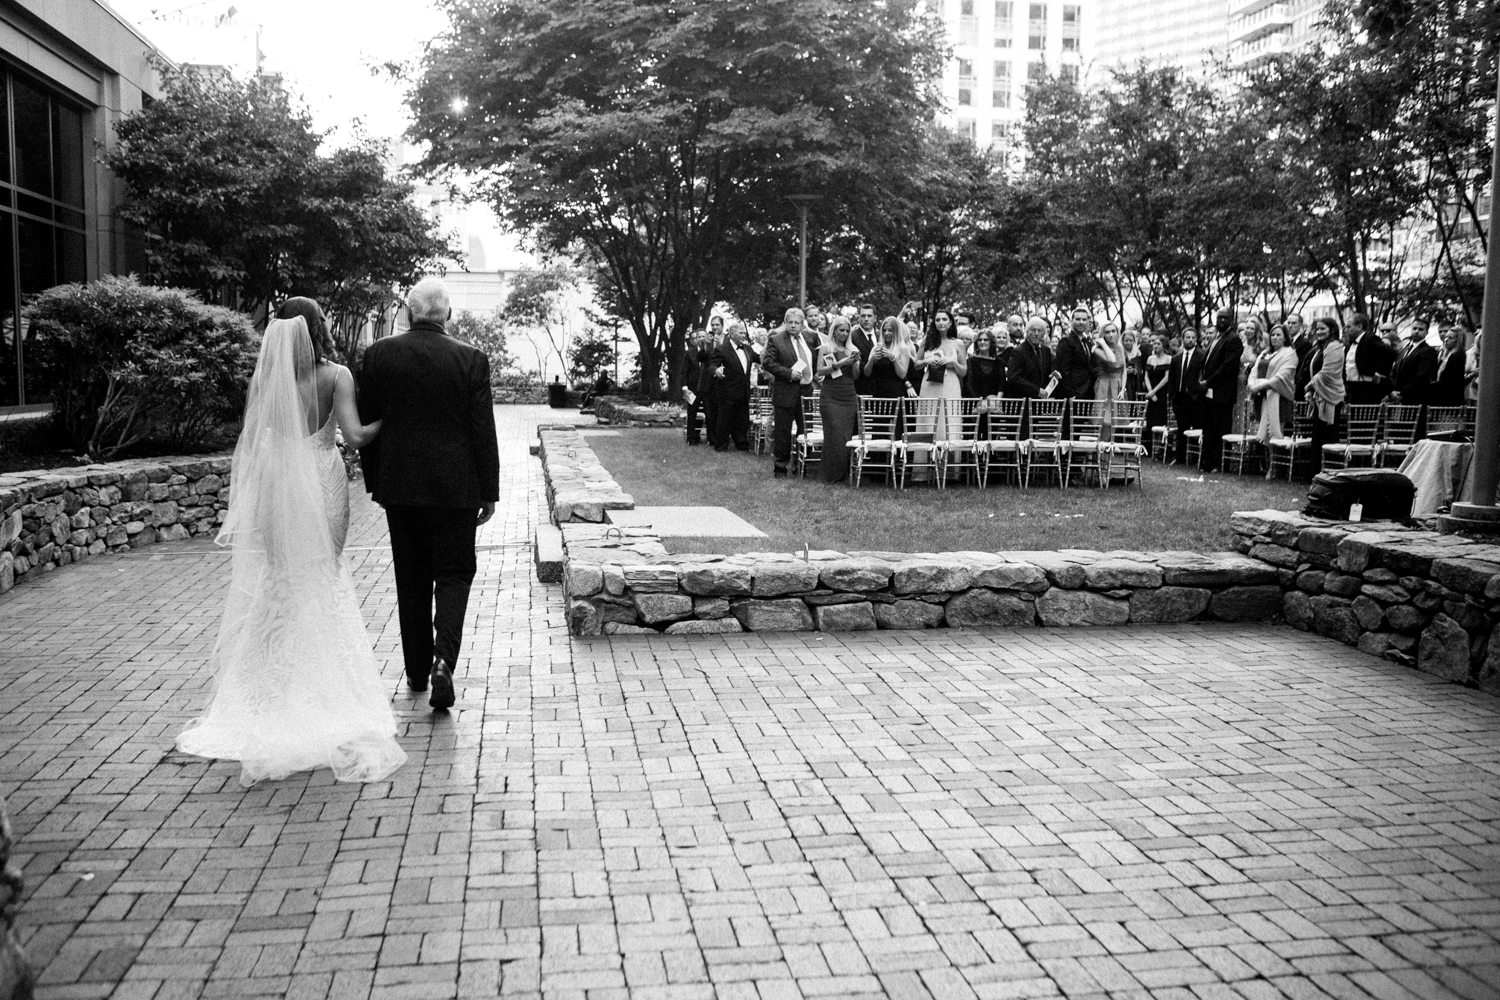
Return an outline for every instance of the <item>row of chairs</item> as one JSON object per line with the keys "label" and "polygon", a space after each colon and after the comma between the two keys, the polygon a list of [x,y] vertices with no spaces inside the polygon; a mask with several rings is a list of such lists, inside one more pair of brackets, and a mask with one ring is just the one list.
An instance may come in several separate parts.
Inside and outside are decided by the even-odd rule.
{"label": "row of chairs", "polygon": [[[1146,403],[1115,402],[1110,416],[1110,404],[1091,400],[879,398],[859,397],[856,434],[845,443],[850,451],[852,487],[860,487],[866,475],[879,474],[894,488],[905,488],[917,472],[924,472],[942,490],[951,479],[964,479],[986,489],[993,472],[1027,489],[1035,476],[1046,475],[1065,488],[1074,478],[1093,479],[1103,489],[1115,481],[1140,485]],[[825,436],[818,398],[803,399],[804,431],[794,439],[793,466],[800,478],[821,461]]]}
{"label": "row of chairs", "polygon": [[[1344,407],[1338,442],[1325,444],[1319,449],[1322,469],[1361,467],[1399,467],[1417,440],[1427,437],[1471,438],[1477,413],[1475,406],[1433,407],[1415,404],[1352,404]],[[1307,401],[1295,404],[1290,432],[1263,443],[1247,432],[1223,436],[1223,469],[1228,474],[1263,469],[1268,480],[1284,473],[1287,479],[1309,475],[1313,468],[1313,405]],[[1165,461],[1172,455],[1178,431],[1174,418],[1169,416],[1168,423],[1152,428],[1151,454]],[[1188,465],[1201,463],[1202,430],[1190,429],[1184,432]]]}

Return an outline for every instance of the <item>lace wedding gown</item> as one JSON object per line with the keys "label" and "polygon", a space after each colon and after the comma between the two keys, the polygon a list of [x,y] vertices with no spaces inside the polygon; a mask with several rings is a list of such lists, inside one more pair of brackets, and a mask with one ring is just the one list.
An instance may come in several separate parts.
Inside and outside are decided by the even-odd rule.
{"label": "lace wedding gown", "polygon": [[[349,523],[349,489],[342,459],[335,445],[333,416],[309,437],[304,422],[295,433],[264,433],[292,419],[251,415],[257,406],[255,382],[231,477],[231,510],[219,540],[233,545],[232,579],[212,661],[216,677],[209,708],[178,737],[177,748],[188,754],[242,762],[241,784],[280,779],[298,771],[329,767],[340,781],[381,781],[407,759],[396,741],[396,721],[360,611],[358,597],[342,551]],[[267,344],[255,379],[267,365]]]}

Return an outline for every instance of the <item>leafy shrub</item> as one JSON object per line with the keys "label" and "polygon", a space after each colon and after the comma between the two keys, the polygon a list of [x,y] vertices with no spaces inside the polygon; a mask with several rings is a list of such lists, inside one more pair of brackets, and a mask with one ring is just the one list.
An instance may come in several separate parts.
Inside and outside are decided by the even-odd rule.
{"label": "leafy shrub", "polygon": [[177,289],[143,286],[132,277],[107,277],[87,285],[61,285],[39,295],[27,308],[34,344],[28,348],[29,379],[52,396],[59,423],[76,445],[96,460],[104,460],[141,441],[158,426],[170,443],[186,446],[200,440],[242,412],[246,388],[256,360],[255,335],[246,317],[234,311],[202,303],[193,293]]}
{"label": "leafy shrub", "polygon": [[496,314],[485,315],[460,310],[446,326],[446,332],[454,338],[471,345],[485,353],[489,358],[492,383],[504,373],[509,373],[514,366],[514,359],[508,350],[506,333]]}

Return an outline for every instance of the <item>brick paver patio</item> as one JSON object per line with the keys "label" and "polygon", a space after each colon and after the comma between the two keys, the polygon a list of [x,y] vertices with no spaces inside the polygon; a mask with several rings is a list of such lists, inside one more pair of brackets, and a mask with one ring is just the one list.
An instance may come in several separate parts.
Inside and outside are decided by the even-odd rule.
{"label": "brick paver patio", "polygon": [[244,791],[235,766],[176,755],[171,738],[201,708],[228,559],[204,543],[182,543],[66,568],[0,598],[0,785],[15,819],[29,894],[20,911],[27,949],[42,971],[41,997],[614,997],[749,1000],[839,996],[938,997],[1379,998],[1500,996],[1500,701],[1286,628],[1255,626],[568,640],[558,588],[536,584],[530,570],[529,529],[542,515],[539,466],[525,450],[545,409],[500,408],[504,490],[501,513],[485,533],[457,712],[436,718],[401,688],[392,584],[378,513],[361,503],[350,552],[411,761],[387,784],[338,786],[323,772]]}

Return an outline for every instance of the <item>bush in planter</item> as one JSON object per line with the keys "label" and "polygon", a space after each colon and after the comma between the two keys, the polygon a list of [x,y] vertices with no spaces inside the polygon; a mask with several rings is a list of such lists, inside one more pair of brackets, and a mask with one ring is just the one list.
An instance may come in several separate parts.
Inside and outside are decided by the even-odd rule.
{"label": "bush in planter", "polygon": [[142,440],[157,426],[174,445],[191,444],[242,412],[245,390],[256,361],[255,335],[246,317],[229,309],[207,305],[185,290],[144,286],[132,277],[107,277],[87,285],[62,285],[40,294],[26,309],[32,337],[26,353],[31,380],[53,399],[59,423],[79,447],[96,460],[104,460]]}

